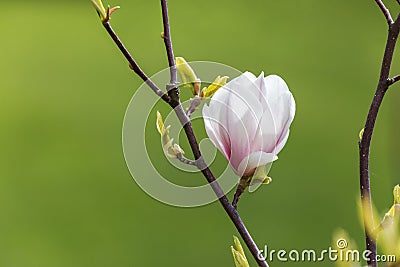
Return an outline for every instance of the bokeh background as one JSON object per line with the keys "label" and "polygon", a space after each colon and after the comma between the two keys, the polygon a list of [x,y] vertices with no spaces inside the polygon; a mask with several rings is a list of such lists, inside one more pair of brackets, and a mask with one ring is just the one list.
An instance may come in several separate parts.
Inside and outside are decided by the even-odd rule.
{"label": "bokeh background", "polygon": [[[123,58],[102,27],[89,1],[15,1],[1,1],[0,82],[0,145],[0,266],[8,267],[171,266],[234,266],[229,247],[236,232],[218,202],[199,208],[177,208],[160,203],[144,193],[132,179],[124,161],[121,132],[125,110],[131,98],[142,81],[131,72]],[[267,245],[272,249],[326,249],[331,245],[333,232],[340,228],[346,229],[360,248],[364,247],[363,234],[357,214],[358,180],[358,134],[363,125],[377,81],[386,37],[386,22],[374,1],[319,1],[315,0],[285,1],[171,0],[169,6],[175,53],[189,60],[204,60],[224,63],[242,71],[276,73],[285,78],[297,101],[297,112],[289,140],[270,174],[274,181],[255,193],[243,195],[239,211],[259,246]],[[162,25],[159,1],[143,1],[111,0],[109,4],[123,6],[112,18],[112,24],[145,71],[151,75],[168,66],[161,37]],[[385,100],[377,123],[372,146],[371,168],[374,203],[383,214],[392,205],[392,187],[399,182],[400,87],[396,84],[392,87]],[[282,263],[274,261],[271,266],[295,265],[300,266],[333,266],[331,262],[315,263]],[[400,73],[399,56],[396,55],[392,74]],[[155,128],[153,152],[161,151]],[[395,1],[386,1],[393,13],[400,11]],[[182,176],[176,179],[202,179],[201,176]],[[164,172],[174,172],[172,167],[165,163]],[[219,156],[216,166],[226,164],[225,160]],[[163,154],[158,153],[159,164],[164,164]],[[202,125],[198,124],[195,129],[204,133]]]}

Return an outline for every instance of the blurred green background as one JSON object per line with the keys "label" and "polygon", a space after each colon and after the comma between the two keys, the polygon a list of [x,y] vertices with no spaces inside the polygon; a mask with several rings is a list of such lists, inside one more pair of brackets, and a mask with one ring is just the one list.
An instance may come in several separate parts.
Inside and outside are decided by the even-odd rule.
{"label": "blurred green background", "polygon": [[[143,83],[132,72],[102,27],[89,1],[1,1],[2,10],[0,20],[2,27],[0,73],[1,81],[0,100],[0,152],[0,266],[8,267],[135,266],[234,266],[229,247],[236,232],[219,203],[192,209],[167,206],[146,195],[133,181],[125,164],[121,141],[122,124],[126,107],[135,91]],[[285,78],[297,101],[297,112],[288,143],[270,173],[273,183],[243,197],[240,203],[240,213],[260,247],[267,245],[272,249],[325,249],[331,244],[332,234],[338,228],[346,229],[362,249],[365,245],[357,213],[358,181],[358,134],[363,125],[377,81],[386,37],[386,21],[373,1],[320,1],[316,0],[290,1],[245,1],[211,0],[195,1],[171,0],[169,6],[175,53],[189,60],[204,60],[224,63],[242,71],[276,73]],[[112,24],[145,71],[151,75],[167,67],[163,44],[160,38],[162,27],[159,1],[113,1],[108,4],[123,7],[113,17]],[[371,169],[374,202],[382,214],[392,205],[392,187],[399,182],[400,125],[398,121],[400,89],[396,83],[387,95],[377,123],[372,146]],[[395,56],[393,75],[400,72],[399,57]],[[394,0],[387,4],[394,13],[400,11]],[[330,262],[305,264],[331,266]],[[282,266],[286,264],[275,261],[270,266]],[[300,266],[306,263],[285,263]],[[197,131],[204,131],[199,123]],[[219,157],[220,165],[226,161]]]}

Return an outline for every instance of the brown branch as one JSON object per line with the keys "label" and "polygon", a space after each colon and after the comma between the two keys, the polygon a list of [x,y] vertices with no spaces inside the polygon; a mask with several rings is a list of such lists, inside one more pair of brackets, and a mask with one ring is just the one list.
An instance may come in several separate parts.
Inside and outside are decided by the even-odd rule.
{"label": "brown branch", "polygon": [[381,0],[375,0],[375,2],[376,2],[383,13],[386,19],[388,24],[390,25],[393,24],[393,20],[389,11]]}
{"label": "brown branch", "polygon": [[177,85],[177,71],[175,63],[175,59],[172,45],[172,41],[170,31],[170,27],[167,1],[165,0],[161,0],[162,11],[163,23],[164,28],[163,37],[167,53],[168,61],[170,69],[170,83],[172,87],[176,87]]}
{"label": "brown branch", "polygon": [[169,103],[170,101],[170,97],[161,90],[144,72],[136,62],[131,55],[117,35],[113,29],[108,21],[104,21],[103,25],[110,36],[118,47],[129,63],[130,68],[152,89],[156,94],[166,102]]}
{"label": "brown branch", "polygon": [[239,181],[232,203],[233,206],[236,210],[237,208],[238,201],[239,201],[241,196],[244,192],[247,187],[248,187],[249,183],[249,177],[242,177]]}
{"label": "brown branch", "polygon": [[[400,31],[400,13],[395,22],[389,24],[389,28],[387,40],[381,68],[380,76],[376,91],[373,98],[366,121],[363,134],[359,144],[360,168],[360,189],[363,208],[364,224],[366,239],[366,246],[367,250],[371,251],[370,259],[368,262],[368,266],[373,267],[377,267],[376,256],[376,242],[375,238],[371,236],[366,226],[368,221],[373,222],[372,214],[372,203],[370,187],[369,164],[370,145],[375,124],[381,104],[390,84],[388,81],[395,47]],[[375,1],[379,4],[382,1]]]}
{"label": "brown branch", "polygon": [[400,79],[400,75],[397,75],[393,77],[388,79],[388,84],[389,86],[399,81]]}

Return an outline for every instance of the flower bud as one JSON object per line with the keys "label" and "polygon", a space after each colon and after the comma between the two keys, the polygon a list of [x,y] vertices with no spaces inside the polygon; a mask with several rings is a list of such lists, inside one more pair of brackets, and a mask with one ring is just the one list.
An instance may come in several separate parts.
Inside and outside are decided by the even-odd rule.
{"label": "flower bud", "polygon": [[364,133],[364,128],[362,128],[359,133],[359,141],[361,141]]}
{"label": "flower bud", "polygon": [[269,184],[272,180],[272,178],[268,176],[269,170],[270,170],[272,166],[272,162],[268,164],[257,167],[255,172],[252,178],[251,179],[249,186],[249,192],[254,192],[257,188],[263,184]]}
{"label": "flower bud", "polygon": [[396,185],[393,190],[394,202],[394,203],[387,213],[386,213],[382,222],[386,222],[384,221],[388,218],[393,218],[397,216],[395,215],[399,215],[400,201],[400,186],[398,185]]}
{"label": "flower bud", "polygon": [[178,144],[174,144],[172,148],[173,151],[175,155],[180,154],[182,155],[186,153],[184,151]]}
{"label": "flower bud", "polygon": [[245,255],[242,247],[239,240],[236,236],[234,236],[234,240],[235,248],[232,246],[231,245],[231,249],[235,264],[236,267],[249,267],[249,264]]}
{"label": "flower bud", "polygon": [[[283,148],[289,136],[289,129],[295,115],[295,101],[284,80],[275,74],[265,77],[263,72],[258,78],[251,73],[247,72],[230,81],[215,92],[208,105],[203,105],[203,115],[206,132],[211,141],[226,158],[236,174],[240,177],[248,177],[253,176],[257,168],[271,163],[278,159],[277,155]],[[265,174],[262,178],[266,182],[270,181]],[[217,79],[221,83],[225,82],[225,77]]]}
{"label": "flower bud", "polygon": [[192,91],[194,95],[198,95],[200,88],[200,81],[193,70],[183,57],[176,57],[176,66],[178,73],[181,78],[184,87],[190,88]]}
{"label": "flower bud", "polygon": [[173,144],[173,140],[174,139],[170,138],[169,133],[170,125],[166,127],[165,127],[161,114],[157,110],[157,116],[156,125],[157,129],[161,136],[162,144],[164,153],[167,157],[172,158],[176,158],[178,153],[179,154],[183,154],[185,153],[183,149],[177,144]]}
{"label": "flower bud", "polygon": [[222,76],[224,77],[217,76],[217,77],[213,83],[209,86],[204,88],[203,89],[201,93],[201,97],[207,98],[208,97],[212,97],[217,90],[225,85],[227,81],[228,77],[229,76]]}
{"label": "flower bud", "polygon": [[95,8],[101,20],[102,21],[106,20],[107,16],[107,12],[101,0],[91,0],[91,2]]}
{"label": "flower bud", "polygon": [[376,229],[374,239],[379,237],[379,241],[381,245],[383,251],[387,254],[391,254],[394,252],[400,251],[400,245],[399,230],[398,226],[400,225],[400,203],[399,205],[400,197],[400,185],[395,185],[393,192],[394,199],[394,203],[388,212],[384,216],[378,227]]}
{"label": "flower bud", "polygon": [[394,198],[394,204],[397,205],[395,204],[400,204],[400,186],[398,185],[397,184],[394,188],[393,192]]}

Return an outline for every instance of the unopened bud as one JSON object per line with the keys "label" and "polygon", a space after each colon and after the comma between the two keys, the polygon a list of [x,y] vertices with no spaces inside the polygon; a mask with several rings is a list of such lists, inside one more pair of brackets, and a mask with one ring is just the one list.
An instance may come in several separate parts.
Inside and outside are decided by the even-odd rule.
{"label": "unopened bud", "polygon": [[359,141],[361,141],[364,133],[364,128],[362,128],[359,133]]}
{"label": "unopened bud", "polygon": [[244,253],[244,251],[240,243],[240,242],[236,236],[234,236],[234,240],[235,248],[232,246],[231,245],[231,250],[234,260],[235,266],[238,267],[249,267],[249,264],[246,257]]}
{"label": "unopened bud", "polygon": [[101,20],[101,21],[105,21],[107,17],[107,12],[101,0],[91,0],[91,2],[95,8]]}
{"label": "unopened bud", "polygon": [[272,163],[269,163],[269,164],[257,167],[255,172],[252,178],[251,179],[249,186],[249,192],[254,192],[260,185],[265,184],[269,184],[272,180],[272,178],[268,176],[268,174],[272,166]]}
{"label": "unopened bud", "polygon": [[400,186],[398,185],[397,184],[394,188],[393,192],[394,198],[394,204],[397,205],[395,204],[400,204]]}
{"label": "unopened bud", "polygon": [[200,87],[200,81],[193,70],[183,57],[176,57],[176,66],[178,73],[181,78],[183,86],[191,89],[194,95],[198,95]]}
{"label": "unopened bud", "polygon": [[169,130],[171,126],[169,125],[165,127],[162,116],[161,116],[160,112],[157,111],[157,116],[156,123],[157,131],[160,133],[163,150],[165,155],[170,158],[176,158],[178,154],[182,154],[181,155],[185,153],[183,149],[177,144],[173,144],[173,138],[170,138],[169,134]]}
{"label": "unopened bud", "polygon": [[184,151],[178,144],[174,144],[172,149],[175,155],[179,154],[183,154],[182,155],[186,153]]}
{"label": "unopened bud", "polygon": [[203,88],[202,93],[201,91],[201,96],[205,98],[210,97],[215,94],[215,93],[218,89],[222,87],[226,84],[228,77],[229,76],[222,76],[224,77],[217,76],[217,77],[213,83],[207,87]]}

